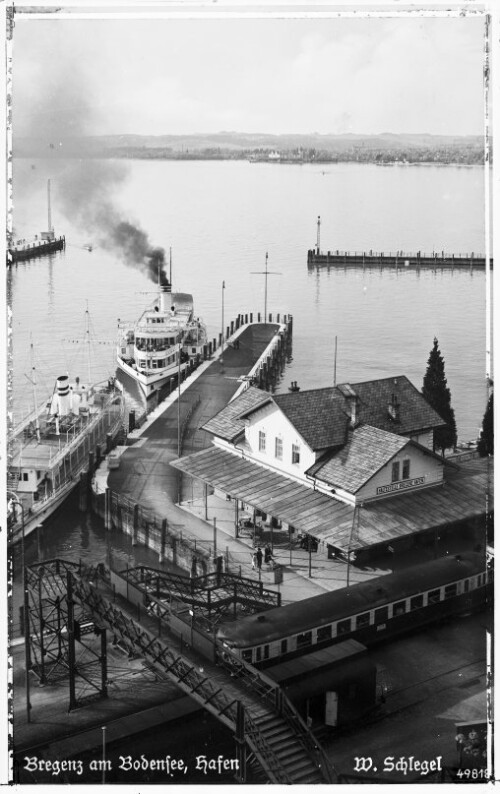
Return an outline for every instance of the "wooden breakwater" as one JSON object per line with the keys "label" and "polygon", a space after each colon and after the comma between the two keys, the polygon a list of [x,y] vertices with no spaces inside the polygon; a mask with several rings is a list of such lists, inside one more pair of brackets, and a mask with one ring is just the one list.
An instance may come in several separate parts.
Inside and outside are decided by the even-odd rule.
{"label": "wooden breakwater", "polygon": [[[331,266],[341,268],[353,267],[372,268],[415,269],[423,268],[428,269],[485,269],[486,259],[484,255],[472,253],[468,254],[461,253],[455,254],[450,254],[443,251],[430,253],[397,251],[393,252],[359,251],[351,252],[337,250],[322,252],[317,249],[308,249],[307,256],[308,267]],[[489,267],[493,268],[493,257],[489,261]]]}

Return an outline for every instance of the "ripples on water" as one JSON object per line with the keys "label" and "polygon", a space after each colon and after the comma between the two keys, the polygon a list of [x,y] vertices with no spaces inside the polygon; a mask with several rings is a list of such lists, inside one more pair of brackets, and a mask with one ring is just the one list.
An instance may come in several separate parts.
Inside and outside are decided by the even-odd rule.
{"label": "ripples on water", "polygon": [[[338,340],[337,383],[404,374],[420,389],[433,339],[437,335],[444,358],[460,439],[475,438],[486,406],[485,365],[485,272],[307,269],[306,251],[316,243],[316,217],[322,215],[321,244],[322,249],[484,252],[483,175],[481,168],[439,167],[381,167],[366,165],[293,166],[222,162],[139,162],[128,162],[129,178],[110,199],[148,232],[153,245],[173,246],[173,288],[194,293],[195,310],[207,323],[210,337],[220,333],[223,279],[226,323],[240,312],[264,310],[264,278],[252,271],[262,271],[269,251],[268,292],[268,310],[294,314],[293,357],[278,388],[285,391],[293,379],[304,389],[333,384],[335,336]],[[154,296],[156,286],[140,273],[98,246],[92,228],[77,228],[58,202],[58,175],[75,163],[16,160],[14,219],[17,237],[33,235],[46,227],[46,177],[52,177],[52,214],[56,233],[66,234],[66,251],[13,266],[8,275],[8,292],[13,310],[13,407],[17,416],[31,408],[30,337],[35,347],[39,396],[51,393],[55,376],[66,372],[86,378],[85,309],[88,302],[93,328],[93,380],[104,378],[115,371],[115,346],[118,318],[135,320]],[[97,519],[81,516],[69,502],[45,528],[40,553],[50,557],[65,552],[99,561],[107,553],[110,539]],[[112,533],[112,544],[118,555],[129,555],[127,539]],[[38,554],[35,540],[29,539],[29,553]],[[91,254],[82,247],[90,242],[96,246]],[[133,400],[143,400],[136,390]]]}

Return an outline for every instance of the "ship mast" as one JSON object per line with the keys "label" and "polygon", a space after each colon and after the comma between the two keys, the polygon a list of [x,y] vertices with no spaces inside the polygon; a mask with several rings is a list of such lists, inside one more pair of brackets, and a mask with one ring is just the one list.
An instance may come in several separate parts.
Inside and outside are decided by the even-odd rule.
{"label": "ship mast", "polygon": [[39,422],[38,407],[36,374],[36,370],[34,360],[34,348],[33,343],[31,340],[30,347],[31,366],[32,374],[33,396],[34,401],[35,415],[35,428],[37,441],[40,442],[40,427]]}
{"label": "ship mast", "polygon": [[90,339],[90,318],[88,306],[88,300],[85,314],[86,316],[86,333],[87,355],[88,379],[88,388],[90,388],[91,382],[91,362]]}

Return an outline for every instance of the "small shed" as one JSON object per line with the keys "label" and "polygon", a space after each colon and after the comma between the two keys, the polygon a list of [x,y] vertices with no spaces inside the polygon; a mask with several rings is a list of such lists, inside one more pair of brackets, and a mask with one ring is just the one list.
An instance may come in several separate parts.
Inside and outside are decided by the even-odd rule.
{"label": "small shed", "polygon": [[281,685],[287,696],[297,708],[303,718],[316,726],[320,724],[336,727],[346,725],[359,719],[376,704],[376,665],[370,660],[366,646],[351,639],[331,646],[266,668],[265,674]]}

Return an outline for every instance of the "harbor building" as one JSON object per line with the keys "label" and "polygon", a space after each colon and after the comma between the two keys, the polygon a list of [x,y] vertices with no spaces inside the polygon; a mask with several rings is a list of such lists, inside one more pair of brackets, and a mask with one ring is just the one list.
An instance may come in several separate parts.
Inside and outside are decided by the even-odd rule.
{"label": "harbor building", "polygon": [[432,544],[440,532],[465,530],[467,544],[471,539],[476,547],[483,541],[490,461],[474,460],[462,465],[433,452],[433,431],[445,423],[404,374],[388,378],[318,389],[273,395],[251,386],[202,426],[214,437],[212,447],[174,461],[173,465],[202,482],[221,497],[235,501],[235,531],[238,535],[239,512],[251,510],[268,524],[289,533],[290,543],[298,537],[310,539],[315,551],[320,543],[328,556],[362,558],[368,551],[393,550],[394,541]]}

